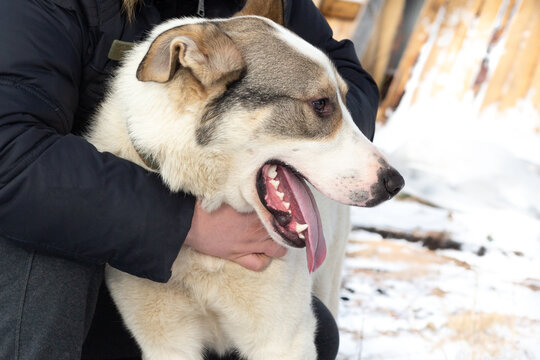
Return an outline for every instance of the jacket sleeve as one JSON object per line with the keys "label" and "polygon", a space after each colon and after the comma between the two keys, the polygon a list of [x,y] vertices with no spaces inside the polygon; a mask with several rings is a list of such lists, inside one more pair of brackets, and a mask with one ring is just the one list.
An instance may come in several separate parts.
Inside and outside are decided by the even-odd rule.
{"label": "jacket sleeve", "polygon": [[350,40],[337,41],[333,39],[333,33],[327,22],[311,0],[286,0],[285,5],[285,25],[291,30],[326,53],[334,63],[337,69],[349,86],[349,90],[346,99],[347,106],[357,126],[369,139],[373,140],[377,110],[379,101],[379,95],[377,86],[369,74],[360,66],[353,44]]}
{"label": "jacket sleeve", "polygon": [[163,282],[168,280],[172,264],[190,227],[194,203],[193,197],[181,193],[175,194],[169,192],[158,176],[148,173],[136,165],[107,153],[101,153],[81,137],[70,134],[78,101],[78,88],[85,48],[83,21],[76,12],[67,10],[45,0],[0,1],[0,237],[31,249],[94,264],[107,263],[130,274]]}

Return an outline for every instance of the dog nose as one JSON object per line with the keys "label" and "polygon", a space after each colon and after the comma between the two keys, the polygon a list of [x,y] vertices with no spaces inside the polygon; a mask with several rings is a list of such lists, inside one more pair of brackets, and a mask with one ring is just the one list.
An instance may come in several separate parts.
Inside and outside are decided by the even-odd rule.
{"label": "dog nose", "polygon": [[385,188],[389,194],[393,197],[403,188],[405,183],[403,178],[399,172],[393,168],[389,168],[383,175],[383,183]]}

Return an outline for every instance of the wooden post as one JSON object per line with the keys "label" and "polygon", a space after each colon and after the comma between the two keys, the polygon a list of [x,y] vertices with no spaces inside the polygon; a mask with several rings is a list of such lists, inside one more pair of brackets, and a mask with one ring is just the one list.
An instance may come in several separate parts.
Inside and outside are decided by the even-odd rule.
{"label": "wooden post", "polygon": [[434,97],[443,90],[450,96],[457,99],[459,96],[459,87],[456,83],[464,81],[466,68],[470,66],[478,67],[481,62],[481,58],[477,59],[477,63],[471,63],[472,58],[467,61],[463,61],[462,57],[464,53],[460,52],[467,37],[470,36],[468,31],[474,23],[478,15],[478,12],[484,0],[453,0],[448,2],[446,9],[445,16],[440,28],[437,38],[430,54],[422,70],[419,86],[415,91],[412,101],[413,104],[422,96],[429,98]]}
{"label": "wooden post", "polygon": [[535,73],[532,79],[532,82],[530,90],[532,103],[536,108],[539,114],[540,114],[540,61],[537,61]]}
{"label": "wooden post", "polygon": [[354,20],[356,17],[358,12],[361,8],[363,2],[358,0],[320,0],[318,1],[321,12],[326,16],[339,18],[349,20]]}
{"label": "wooden post", "polygon": [[506,3],[506,8],[503,8],[503,0],[487,0],[480,11],[481,15],[478,20],[476,29],[479,39],[484,45],[486,50],[484,56],[478,68],[471,69],[466,78],[463,87],[461,99],[467,90],[471,89],[475,97],[486,81],[490,65],[488,57],[493,49],[499,41],[502,33],[505,31],[511,11],[514,6],[515,0],[511,0]]}
{"label": "wooden post", "polygon": [[370,40],[375,28],[385,0],[369,0],[362,10],[361,14],[359,17],[358,22],[352,34],[351,39],[354,43],[356,52],[359,58],[363,58]]}
{"label": "wooden post", "polygon": [[526,97],[529,90],[533,85],[532,80],[535,74],[536,66],[540,58],[540,2],[536,0],[533,3],[533,9],[530,14],[526,29],[519,39],[520,43],[511,72],[513,76],[509,79],[508,95],[502,98],[499,108],[503,110],[516,105],[518,100]]}
{"label": "wooden post", "polygon": [[405,6],[405,0],[391,0],[384,3],[381,13],[377,21],[375,29],[372,35],[368,46],[362,60],[362,64],[371,75],[380,87],[385,76],[396,34],[396,32],[400,25],[403,14],[403,10]]}
{"label": "wooden post", "polygon": [[505,46],[505,52],[498,64],[493,75],[489,81],[489,85],[483,100],[482,109],[494,103],[499,103],[499,109],[503,110],[515,104],[519,96],[523,97],[530,86],[535,72],[535,63],[538,59],[540,52],[538,36],[539,29],[537,28],[539,23],[538,16],[540,13],[540,2],[537,0],[522,0],[518,10],[511,20],[509,31],[506,37]]}
{"label": "wooden post", "polygon": [[445,4],[447,0],[426,0],[423,8],[418,18],[417,24],[410,38],[409,43],[405,51],[389,89],[387,95],[380,106],[378,116],[378,121],[382,122],[386,122],[386,111],[389,109],[395,109],[398,105],[403,95],[407,81],[409,80],[412,70],[418,58],[421,49],[428,38],[430,28],[436,18],[440,8]]}

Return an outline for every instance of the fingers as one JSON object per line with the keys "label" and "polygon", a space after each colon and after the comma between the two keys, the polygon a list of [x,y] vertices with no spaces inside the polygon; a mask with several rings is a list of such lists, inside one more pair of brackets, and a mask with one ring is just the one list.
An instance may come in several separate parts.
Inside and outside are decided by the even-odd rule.
{"label": "fingers", "polygon": [[273,258],[283,257],[287,251],[284,247],[272,240],[260,219],[255,212],[249,213],[239,213],[227,204],[210,213],[203,210],[198,200],[196,205],[191,228],[185,240],[185,244],[202,253],[233,261],[246,268],[255,271],[261,271],[268,267]]}
{"label": "fingers", "polygon": [[[250,218],[253,237],[250,241],[251,253],[260,255],[261,254],[265,255],[271,258],[281,258],[287,253],[287,249],[276,242],[270,237],[267,231],[262,223],[258,217],[255,213],[247,214]],[[260,240],[254,240],[257,236]]]}
{"label": "fingers", "polygon": [[250,270],[255,271],[261,271],[265,269],[271,264],[272,258],[267,256],[263,254],[249,254],[236,259],[233,261]]}
{"label": "fingers", "polygon": [[273,256],[273,257],[280,258],[286,255],[287,253],[287,248],[286,248],[282,246],[278,245],[278,248],[276,252]]}
{"label": "fingers", "polygon": [[233,260],[233,261],[246,268],[253,271],[261,271],[267,268],[270,264],[274,258],[279,258],[284,256],[287,252],[286,248],[278,244],[274,241],[269,238],[265,240],[264,249],[264,253],[251,253],[240,257]]}
{"label": "fingers", "polygon": [[266,242],[267,242],[266,247],[264,254],[270,257],[275,258],[280,258],[284,256],[287,252],[286,248],[280,245],[273,240],[269,238]]}

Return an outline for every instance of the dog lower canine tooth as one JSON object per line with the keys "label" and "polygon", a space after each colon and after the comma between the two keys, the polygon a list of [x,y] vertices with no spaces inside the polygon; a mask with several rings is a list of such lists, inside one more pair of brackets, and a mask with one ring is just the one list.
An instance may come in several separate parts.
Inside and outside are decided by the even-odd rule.
{"label": "dog lower canine tooth", "polygon": [[309,226],[306,224],[302,224],[296,223],[296,229],[295,229],[297,233],[300,233],[307,229],[308,229]]}
{"label": "dog lower canine tooth", "polygon": [[[132,276],[110,267],[106,271],[106,282],[126,325],[133,335],[147,360],[170,358],[192,360],[202,359],[205,347],[222,354],[233,349],[249,360],[275,359],[312,360],[317,357],[314,341],[316,321],[311,309],[312,291],[336,314],[340,271],[349,225],[348,208],[343,205],[370,206],[391,197],[381,175],[391,169],[380,154],[355,126],[343,102],[347,86],[323,53],[281,26],[261,17],[243,16],[229,19],[209,20],[197,18],[176,19],[157,26],[146,40],[136,45],[119,68],[87,138],[101,151],[107,151],[146,167],[134,145],[154,159],[164,182],[171,190],[188,192],[201,199],[203,207],[211,212],[225,202],[241,212],[255,211],[272,238],[289,249],[286,255],[259,272],[250,271],[235,263],[199,253],[184,245],[173,266],[171,279],[165,285]],[[283,212],[272,208],[266,201],[266,175],[280,183],[288,198]],[[311,106],[313,95],[327,99],[329,111],[322,117]],[[287,228],[293,219],[299,221],[300,234]],[[400,185],[395,173],[392,194]]]}

